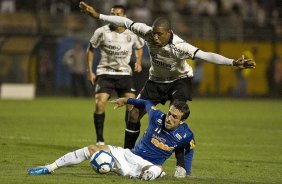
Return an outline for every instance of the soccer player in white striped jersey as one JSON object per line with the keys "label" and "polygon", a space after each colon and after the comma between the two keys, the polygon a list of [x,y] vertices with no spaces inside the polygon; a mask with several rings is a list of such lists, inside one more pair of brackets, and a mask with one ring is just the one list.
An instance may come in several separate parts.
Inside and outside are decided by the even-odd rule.
{"label": "soccer player in white striped jersey", "polygon": [[[97,142],[98,145],[105,145],[104,140],[103,131],[105,116],[105,106],[113,91],[115,90],[119,97],[126,97],[135,98],[135,91],[132,75],[132,70],[129,64],[132,53],[132,48],[134,48],[136,57],[135,71],[139,73],[142,69],[141,63],[143,51],[142,47],[144,46],[144,40],[124,27],[125,26],[116,26],[112,24],[109,24],[96,29],[91,39],[87,51],[87,61],[88,79],[95,88],[95,111],[93,114],[94,125],[96,130]],[[111,10],[111,14],[117,16],[126,17],[126,11],[124,6],[120,5],[114,5]],[[92,71],[94,54],[94,48],[99,48],[100,52],[100,59],[97,68],[96,74]],[[128,112],[126,109],[125,120],[127,124]]]}

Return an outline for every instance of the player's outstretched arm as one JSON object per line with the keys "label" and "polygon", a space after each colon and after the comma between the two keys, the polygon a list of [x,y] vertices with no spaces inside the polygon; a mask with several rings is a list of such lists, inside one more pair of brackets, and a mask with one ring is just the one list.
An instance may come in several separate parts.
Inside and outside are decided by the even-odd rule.
{"label": "player's outstretched arm", "polygon": [[87,14],[94,18],[99,19],[100,14],[91,6],[86,3],[82,1],[79,3],[79,5],[80,9]]}
{"label": "player's outstretched arm", "polygon": [[112,24],[114,24],[118,26],[126,26],[124,27],[129,28],[131,24],[132,26],[133,21],[125,17],[118,16],[108,15],[101,14],[96,11],[96,9],[82,1],[79,4],[80,9],[87,14],[96,19],[102,20]]}
{"label": "player's outstretched arm", "polygon": [[255,68],[256,64],[256,62],[251,59],[248,59],[244,58],[244,56],[241,56],[243,57],[237,59],[233,60],[233,66],[238,66],[236,67],[247,69],[251,69]]}

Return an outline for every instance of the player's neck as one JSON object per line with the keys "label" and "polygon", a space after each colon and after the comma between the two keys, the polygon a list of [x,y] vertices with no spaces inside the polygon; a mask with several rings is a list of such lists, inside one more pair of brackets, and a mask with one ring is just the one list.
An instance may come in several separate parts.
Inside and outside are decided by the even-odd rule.
{"label": "player's neck", "polygon": [[124,32],[126,28],[124,27],[117,27],[113,29],[115,30],[113,31],[120,33]]}

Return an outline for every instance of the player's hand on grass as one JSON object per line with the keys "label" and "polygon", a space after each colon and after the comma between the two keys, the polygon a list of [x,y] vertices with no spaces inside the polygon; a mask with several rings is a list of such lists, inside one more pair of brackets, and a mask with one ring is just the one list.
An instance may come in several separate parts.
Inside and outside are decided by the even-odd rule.
{"label": "player's hand on grass", "polygon": [[179,166],[176,166],[175,170],[174,177],[179,178],[185,178],[186,176],[186,171],[183,167]]}
{"label": "player's hand on grass", "polygon": [[255,61],[251,60],[253,59],[248,59],[244,58],[244,56],[241,56],[243,57],[237,59],[233,60],[233,66],[236,66],[243,69],[251,69],[255,68],[256,64]]}
{"label": "player's hand on grass", "polygon": [[93,7],[89,5],[82,1],[79,3],[79,5],[80,9],[87,14],[93,17],[94,18],[98,19],[100,15]]}

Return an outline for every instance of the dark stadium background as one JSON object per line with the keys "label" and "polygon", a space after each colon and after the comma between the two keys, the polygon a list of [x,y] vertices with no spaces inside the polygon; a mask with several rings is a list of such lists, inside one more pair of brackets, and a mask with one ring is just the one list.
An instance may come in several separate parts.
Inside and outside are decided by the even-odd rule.
{"label": "dark stadium background", "polygon": [[[282,20],[282,6],[280,0],[267,0],[225,1],[219,0],[205,1],[166,0],[162,1],[156,0],[139,0],[135,1],[123,0],[87,0],[86,2],[94,6],[103,13],[107,14],[113,4],[124,4],[128,9],[128,17],[134,20],[144,22],[151,25],[154,18],[158,16],[169,16],[173,24],[173,31],[192,44],[206,51],[216,52],[231,58],[238,58],[245,52],[253,52],[254,59],[257,63],[257,68],[249,73],[246,79],[246,94],[241,93],[235,86],[240,86],[238,72],[235,68],[216,66],[201,62],[197,65],[192,61],[188,61],[195,70],[194,96],[245,96],[264,97],[268,96],[281,97],[281,92]],[[86,49],[89,40],[96,28],[100,27],[104,23],[92,19],[79,11],[78,0],[54,0],[50,1],[44,0],[12,0],[13,6],[4,7],[5,1],[1,1],[0,26],[0,84],[7,83],[34,84],[36,88],[36,96],[70,96],[70,76],[66,68],[62,63],[63,54],[78,40],[82,41]],[[145,53],[143,61],[143,73],[134,75],[138,92],[148,76],[149,60],[148,52],[145,47]]]}

